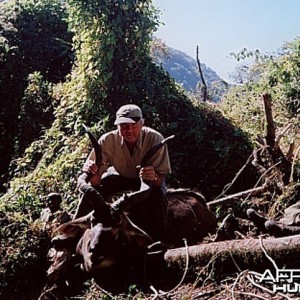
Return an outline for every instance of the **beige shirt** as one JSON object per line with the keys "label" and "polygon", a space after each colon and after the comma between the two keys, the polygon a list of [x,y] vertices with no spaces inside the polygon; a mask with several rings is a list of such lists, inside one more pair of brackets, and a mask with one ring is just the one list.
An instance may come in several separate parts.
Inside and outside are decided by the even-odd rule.
{"label": "beige shirt", "polygon": [[[142,126],[141,133],[136,146],[133,151],[132,156],[123,138],[120,134],[118,129],[109,132],[101,136],[99,143],[102,148],[102,165],[99,170],[99,174],[100,176],[107,171],[108,167],[113,166],[116,171],[122,176],[129,178],[138,178],[138,171],[137,166],[139,166],[143,157],[151,147],[161,142],[164,138],[160,133],[148,127]],[[167,146],[165,144],[150,160],[149,165],[153,166],[156,172],[160,174],[165,175],[171,172],[171,170]],[[88,159],[95,160],[94,151],[92,151]]]}

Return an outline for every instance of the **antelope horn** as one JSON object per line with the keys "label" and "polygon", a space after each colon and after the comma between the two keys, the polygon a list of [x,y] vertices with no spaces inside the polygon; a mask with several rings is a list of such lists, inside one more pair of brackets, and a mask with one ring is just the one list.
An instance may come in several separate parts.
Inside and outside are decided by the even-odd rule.
{"label": "antelope horn", "polygon": [[97,166],[100,167],[102,162],[102,159],[101,148],[96,138],[90,131],[87,126],[86,127],[83,123],[83,127],[86,132],[88,135],[93,146],[95,153],[95,161]]}
{"label": "antelope horn", "polygon": [[[102,158],[101,148],[97,140],[93,134],[92,134],[88,128],[88,127],[83,124],[83,127],[85,131],[88,135],[93,146],[95,153],[95,161],[98,168],[101,166]],[[82,173],[78,178],[78,187],[80,191],[84,192],[87,187],[88,186],[86,186],[90,179],[92,175],[87,173]]]}
{"label": "antelope horn", "polygon": [[151,157],[164,145],[167,144],[165,143],[176,136],[174,135],[173,135],[166,138],[159,143],[155,145],[150,149],[147,152],[144,156],[141,161],[141,167],[142,167],[146,166]]}

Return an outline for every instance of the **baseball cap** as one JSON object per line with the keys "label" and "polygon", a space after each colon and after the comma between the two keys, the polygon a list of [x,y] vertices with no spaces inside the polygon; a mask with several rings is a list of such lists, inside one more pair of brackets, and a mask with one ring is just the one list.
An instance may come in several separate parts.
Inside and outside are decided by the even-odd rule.
{"label": "baseball cap", "polygon": [[114,125],[117,125],[125,123],[135,123],[142,119],[143,117],[141,109],[136,105],[132,104],[128,104],[119,108],[119,109],[116,114],[116,119],[114,123]]}

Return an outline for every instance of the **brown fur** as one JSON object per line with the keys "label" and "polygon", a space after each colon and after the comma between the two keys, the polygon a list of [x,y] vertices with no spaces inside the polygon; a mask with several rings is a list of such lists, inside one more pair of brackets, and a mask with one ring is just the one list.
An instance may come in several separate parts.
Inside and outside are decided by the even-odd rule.
{"label": "brown fur", "polygon": [[205,202],[205,199],[202,194],[191,190],[181,189],[176,190],[168,190],[167,194],[168,204],[168,213],[165,244],[170,248],[183,246],[183,239],[184,237],[189,245],[200,243],[204,237],[211,233],[215,232],[217,225],[216,219],[212,212],[209,210]]}

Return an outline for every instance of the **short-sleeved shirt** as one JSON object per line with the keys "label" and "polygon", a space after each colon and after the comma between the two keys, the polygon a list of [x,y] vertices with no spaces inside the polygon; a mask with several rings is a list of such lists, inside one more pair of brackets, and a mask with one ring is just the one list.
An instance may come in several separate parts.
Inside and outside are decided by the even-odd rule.
{"label": "short-sleeved shirt", "polygon": [[[119,130],[117,129],[104,134],[99,140],[102,150],[102,164],[99,170],[100,176],[107,171],[108,167],[113,166],[116,171],[122,176],[129,178],[138,178],[138,171],[137,166],[139,166],[143,157],[151,147],[161,142],[165,138],[158,132],[151,128],[143,126],[136,145],[131,155],[124,139],[120,134]],[[153,166],[156,172],[160,174],[165,175],[171,172],[171,170],[167,145],[165,145],[149,160],[149,165]],[[95,160],[94,151],[92,151],[88,159]]]}

